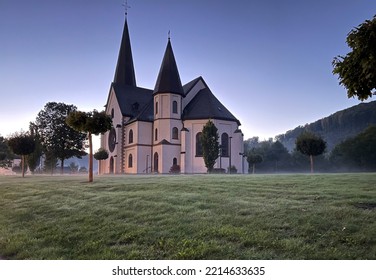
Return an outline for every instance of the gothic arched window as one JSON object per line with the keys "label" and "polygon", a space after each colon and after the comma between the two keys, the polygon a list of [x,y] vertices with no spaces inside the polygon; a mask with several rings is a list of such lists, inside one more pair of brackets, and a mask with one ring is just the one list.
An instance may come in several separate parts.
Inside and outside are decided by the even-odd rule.
{"label": "gothic arched window", "polygon": [[202,141],[202,132],[200,132],[196,134],[196,157],[201,157],[203,156]]}
{"label": "gothic arched window", "polygon": [[173,101],[172,105],[173,113],[177,114],[178,112],[178,102],[177,101]]}
{"label": "gothic arched window", "polygon": [[178,128],[177,127],[173,127],[172,130],[172,139],[178,139]]}
{"label": "gothic arched window", "polygon": [[221,136],[221,156],[224,157],[228,157],[229,155],[229,137],[227,133],[223,133]]}
{"label": "gothic arched window", "polygon": [[132,128],[129,132],[129,136],[128,139],[129,137],[128,141],[129,139],[128,143],[130,144],[133,143],[133,131]]}
{"label": "gothic arched window", "polygon": [[132,154],[129,154],[128,159],[128,167],[131,168],[133,167],[133,158]]}
{"label": "gothic arched window", "polygon": [[155,128],[155,141],[159,140],[158,139],[158,130],[159,129]]}

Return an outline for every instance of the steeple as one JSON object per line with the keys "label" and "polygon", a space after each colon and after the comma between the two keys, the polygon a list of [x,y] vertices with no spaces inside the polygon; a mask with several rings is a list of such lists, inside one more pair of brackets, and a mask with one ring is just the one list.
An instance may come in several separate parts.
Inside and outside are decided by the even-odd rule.
{"label": "steeple", "polygon": [[153,94],[164,93],[173,93],[177,94],[184,95],[184,93],[181,82],[178,70],[169,37],[165,53],[154,90]]}
{"label": "steeple", "polygon": [[125,17],[124,29],[123,30],[122,38],[117,64],[114,79],[114,83],[123,85],[136,86],[135,72],[134,69],[132,54],[129,34],[127,22],[127,18]]}

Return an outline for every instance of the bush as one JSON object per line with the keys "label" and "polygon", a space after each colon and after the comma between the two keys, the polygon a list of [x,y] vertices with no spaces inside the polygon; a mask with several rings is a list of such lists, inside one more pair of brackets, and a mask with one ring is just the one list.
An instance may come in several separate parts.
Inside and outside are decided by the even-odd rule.
{"label": "bush", "polygon": [[223,168],[213,168],[211,172],[209,173],[212,174],[222,174],[226,173],[226,170]]}
{"label": "bush", "polygon": [[180,166],[178,165],[173,165],[170,169],[169,173],[172,174],[180,174]]}
{"label": "bush", "polygon": [[237,169],[233,164],[230,169],[229,167],[227,171],[227,172],[232,174],[236,174],[237,173]]}

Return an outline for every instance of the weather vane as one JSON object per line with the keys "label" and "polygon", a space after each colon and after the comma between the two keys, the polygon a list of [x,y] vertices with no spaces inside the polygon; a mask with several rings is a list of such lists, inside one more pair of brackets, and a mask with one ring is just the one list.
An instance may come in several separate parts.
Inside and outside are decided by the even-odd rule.
{"label": "weather vane", "polygon": [[128,5],[128,1],[126,0],[125,0],[123,4],[121,5],[124,6],[125,12],[125,16],[127,17],[128,12],[128,8],[132,8]]}

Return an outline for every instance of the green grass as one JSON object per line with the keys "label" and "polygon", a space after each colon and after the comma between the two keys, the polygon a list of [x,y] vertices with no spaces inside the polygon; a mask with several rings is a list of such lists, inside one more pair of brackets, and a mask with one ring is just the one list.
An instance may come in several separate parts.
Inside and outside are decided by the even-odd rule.
{"label": "green grass", "polygon": [[129,176],[97,177],[92,185],[85,182],[87,177],[30,176],[23,179],[18,177],[0,177],[0,257],[7,259],[376,259],[376,174],[356,174],[298,175],[261,175],[251,176],[231,175]]}

